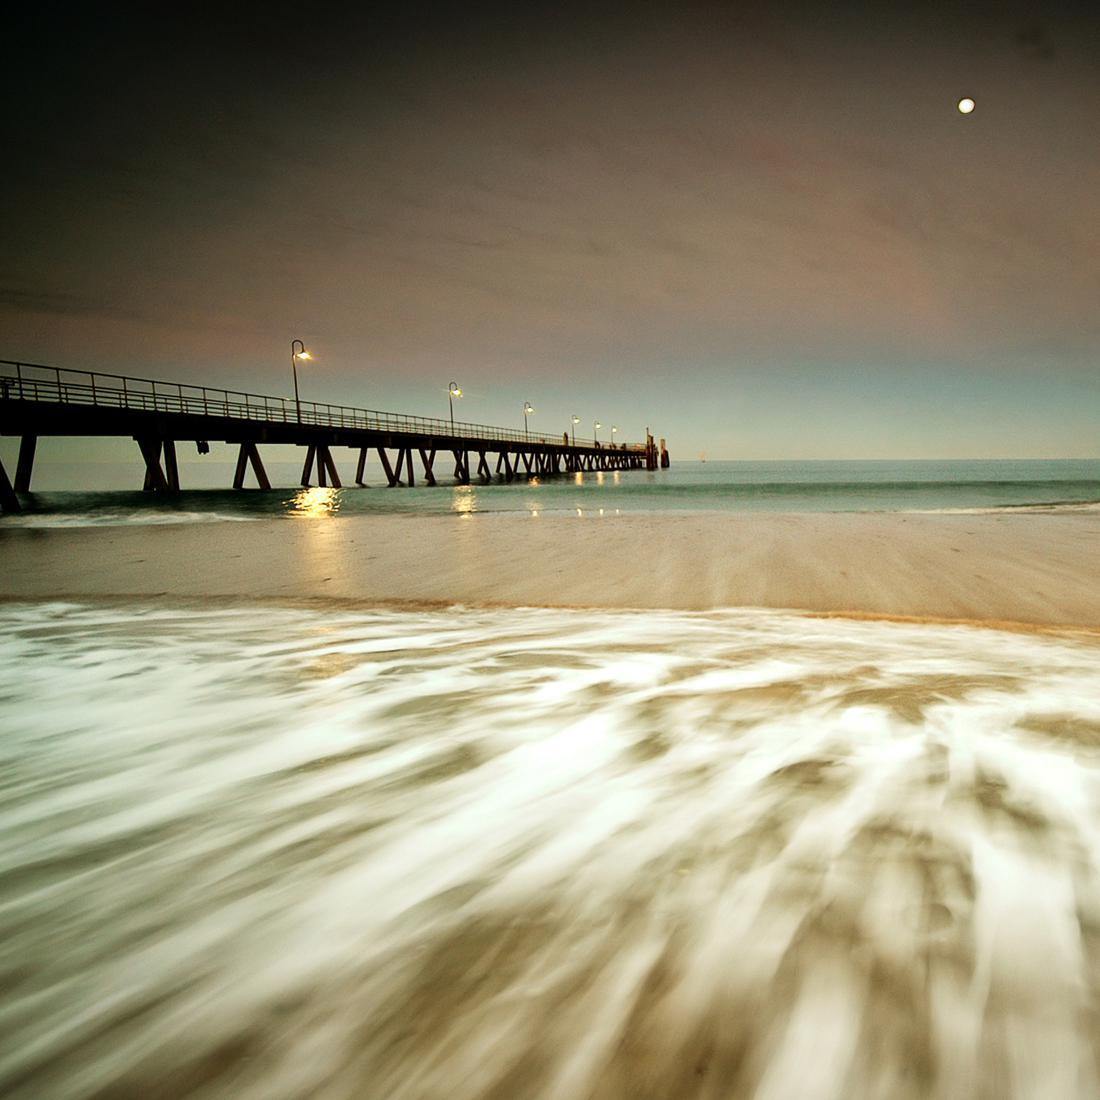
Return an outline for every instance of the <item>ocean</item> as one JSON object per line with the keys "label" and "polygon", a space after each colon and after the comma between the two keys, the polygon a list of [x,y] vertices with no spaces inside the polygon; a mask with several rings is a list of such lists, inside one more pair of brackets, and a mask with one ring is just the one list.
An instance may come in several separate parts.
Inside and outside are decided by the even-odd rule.
{"label": "ocean", "polygon": [[[574,477],[465,486],[443,483],[433,489],[419,484],[412,490],[380,486],[377,464],[368,467],[368,489],[302,490],[295,487],[301,470],[296,463],[269,462],[271,481],[286,488],[237,492],[219,487],[231,483],[232,465],[222,462],[183,465],[181,473],[186,490],[172,499],[117,487],[139,482],[139,465],[89,464],[83,467],[42,464],[35,477],[42,489],[29,497],[24,515],[0,517],[0,525],[62,525],[182,522],[284,516],[294,518],[376,513],[437,514],[500,512],[589,516],[659,512],[975,511],[1020,509],[1100,509],[1100,460],[1002,461],[963,461],[675,462],[669,470],[579,474]],[[348,463],[343,475],[350,480],[352,469]]]}
{"label": "ocean", "polygon": [[378,1098],[758,1098],[1095,1097],[1100,1091],[1100,645],[1095,638],[827,619],[758,610],[701,613],[454,609],[449,612],[57,603],[0,605],[0,1094],[18,1100],[89,1097]]}

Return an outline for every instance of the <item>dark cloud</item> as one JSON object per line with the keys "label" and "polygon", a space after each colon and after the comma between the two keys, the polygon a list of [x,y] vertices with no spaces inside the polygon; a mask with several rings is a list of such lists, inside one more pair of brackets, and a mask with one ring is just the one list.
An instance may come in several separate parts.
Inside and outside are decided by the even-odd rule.
{"label": "dark cloud", "polygon": [[1055,58],[1056,50],[1052,39],[1046,28],[1038,23],[1030,23],[1020,28],[1016,33],[1015,41],[1020,50],[1025,56],[1036,60],[1047,61]]}

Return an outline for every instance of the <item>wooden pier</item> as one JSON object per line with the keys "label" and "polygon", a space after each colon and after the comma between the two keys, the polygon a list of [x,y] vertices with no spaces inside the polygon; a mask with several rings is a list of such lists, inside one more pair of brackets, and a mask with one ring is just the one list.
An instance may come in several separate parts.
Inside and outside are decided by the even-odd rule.
{"label": "wooden pier", "polygon": [[210,440],[239,447],[232,487],[243,490],[250,471],[258,488],[272,488],[259,451],[260,444],[289,444],[305,448],[301,485],[343,486],[333,451],[350,447],[356,459],[354,483],[363,487],[372,452],[389,487],[437,484],[437,460],[453,460],[453,478],[460,484],[575,474],[581,472],[658,468],[659,457],[667,466],[667,451],[659,454],[652,435],[643,443],[614,444],[437,419],[381,412],[346,406],[294,400],[192,385],[0,360],[0,435],[21,438],[14,483],[0,461],[0,509],[19,511],[18,493],[30,493],[37,440],[41,436],[130,437],[137,443],[144,470],[144,490],[163,494],[181,490],[176,446],[182,442],[193,443],[200,454],[208,453]]}

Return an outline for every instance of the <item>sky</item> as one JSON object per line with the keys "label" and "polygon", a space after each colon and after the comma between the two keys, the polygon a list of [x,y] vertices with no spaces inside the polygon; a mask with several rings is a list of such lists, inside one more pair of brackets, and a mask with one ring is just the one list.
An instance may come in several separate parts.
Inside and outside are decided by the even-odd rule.
{"label": "sky", "polygon": [[[620,426],[620,439],[666,436],[674,458],[1091,457],[1100,455],[1100,29],[1087,4],[762,5],[683,0],[677,3],[361,8],[356,15],[322,5],[269,5],[263,19],[195,4],[166,17],[99,5],[78,16],[49,3],[15,13],[5,60],[4,171],[0,177],[0,357],[289,395],[289,341],[301,337],[316,358],[302,376],[303,396],[423,415],[446,415],[448,381],[462,385],[464,420],[521,425],[524,400],[535,405],[532,429],[565,431],[573,414]],[[977,102],[969,117],[955,108],[962,95]]]}

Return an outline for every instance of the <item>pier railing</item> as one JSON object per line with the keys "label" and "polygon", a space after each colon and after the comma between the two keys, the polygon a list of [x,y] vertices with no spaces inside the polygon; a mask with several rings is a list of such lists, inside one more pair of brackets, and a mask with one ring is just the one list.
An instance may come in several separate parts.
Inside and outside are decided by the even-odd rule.
{"label": "pier railing", "polygon": [[[462,437],[511,442],[563,445],[563,436],[457,421],[393,413],[314,401],[300,401],[300,409],[294,399],[136,377],[0,360],[0,398],[27,401],[218,417],[255,422],[282,423],[388,432],[405,432],[447,437]],[[614,450],[645,451],[643,444],[614,444]],[[591,447],[597,444],[591,439],[577,439],[576,446]],[[600,445],[610,449],[613,444],[603,441]]]}

